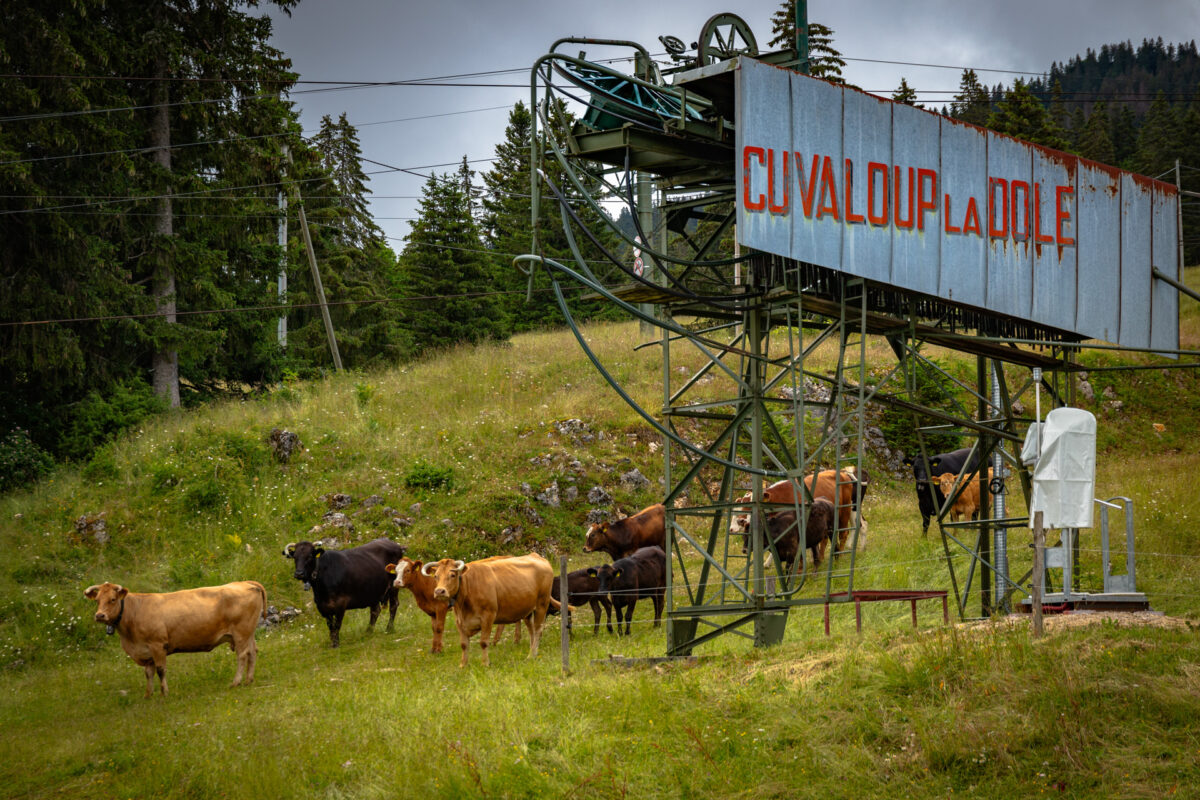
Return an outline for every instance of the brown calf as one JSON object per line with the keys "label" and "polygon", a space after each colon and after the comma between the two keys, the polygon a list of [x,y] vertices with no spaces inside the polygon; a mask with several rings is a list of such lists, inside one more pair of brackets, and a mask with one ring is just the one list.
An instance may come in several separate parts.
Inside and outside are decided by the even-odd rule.
{"label": "brown calf", "polygon": [[[979,484],[979,473],[973,473],[965,478],[959,493],[954,499],[949,512],[952,521],[958,521],[965,517],[974,519],[978,512],[980,503]],[[958,476],[953,473],[944,473],[937,478],[938,484],[944,496],[949,497]],[[992,471],[990,467],[986,474],[985,483],[990,483],[992,476]]]}

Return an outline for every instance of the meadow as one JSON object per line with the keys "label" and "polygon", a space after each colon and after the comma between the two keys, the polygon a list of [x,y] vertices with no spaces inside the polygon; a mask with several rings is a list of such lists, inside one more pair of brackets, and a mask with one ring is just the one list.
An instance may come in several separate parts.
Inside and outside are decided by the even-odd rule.
{"label": "meadow", "polygon": [[[601,563],[603,555],[582,553],[588,490],[602,486],[624,514],[661,499],[658,436],[607,387],[565,332],[545,332],[446,353],[392,371],[286,384],[259,398],[156,418],[91,458],[0,500],[0,540],[8,557],[0,581],[0,796],[117,798],[662,797],[1195,797],[1200,790],[1200,504],[1192,477],[1200,472],[1200,382],[1193,369],[1093,373],[1101,436],[1096,495],[1132,497],[1137,515],[1138,587],[1162,616],[1061,618],[1036,640],[1023,619],[942,623],[940,605],[922,602],[914,631],[906,603],[864,605],[863,634],[855,634],[853,609],[837,606],[826,638],[818,606],[792,611],[783,644],[761,650],[734,636],[697,648],[696,660],[625,664],[609,657],[662,657],[665,631],[652,625],[650,602],[639,602],[631,637],[592,634],[587,609],[570,636],[570,673],[561,670],[558,618],[548,623],[538,658],[528,659],[528,639],[497,644],[488,670],[473,642],[468,667],[458,668],[458,633],[449,621],[444,656],[431,655],[429,621],[403,592],[394,632],[366,631],[366,611],[349,612],[337,650],[281,551],[286,543],[312,537],[336,492],[348,495],[346,545],[388,534],[420,559],[537,551],[575,567]],[[95,621],[83,588],[110,579],[137,591],[162,591],[248,578],[264,583],[272,606],[301,608],[298,619],[260,632],[257,682],[230,690],[235,661],[228,649],[167,659],[171,696],[143,699],[143,673]],[[860,588],[948,588],[946,555],[936,528],[923,537],[910,479],[873,464],[869,548],[858,558]],[[583,331],[611,369],[648,408],[662,395],[656,350],[639,349],[636,325],[603,323]],[[276,426],[298,433],[304,447],[286,465],[273,461],[264,440]],[[1084,581],[1099,579],[1099,542],[1084,534]],[[1028,530],[1012,534],[1012,572],[1028,569]],[[1200,342],[1200,312],[1185,300],[1184,347]],[[1151,357],[1097,353],[1089,364],[1155,364]],[[581,440],[554,425],[566,419],[581,419],[592,438]],[[556,481],[563,499],[556,509],[533,496]],[[628,490],[618,478],[637,467],[651,486]],[[104,543],[77,520],[104,520]],[[1125,405],[1115,411],[1101,394],[1108,387]],[[954,354],[935,354],[956,370]]]}

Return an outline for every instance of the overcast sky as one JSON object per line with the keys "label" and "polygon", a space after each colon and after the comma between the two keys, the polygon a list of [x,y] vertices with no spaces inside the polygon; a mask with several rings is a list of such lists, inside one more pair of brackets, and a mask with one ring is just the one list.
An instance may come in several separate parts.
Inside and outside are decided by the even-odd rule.
{"label": "overcast sky", "polygon": [[[423,174],[452,171],[465,154],[477,171],[485,171],[504,130],[508,111],[517,100],[529,100],[529,68],[558,38],[569,36],[633,40],[660,54],[659,35],[672,34],[690,45],[711,15],[732,10],[748,23],[763,50],[771,37],[769,19],[780,4],[777,0],[658,0],[607,0],[603,2],[498,0],[302,0],[290,18],[276,15],[274,44],[290,57],[302,81],[399,81],[502,70],[518,71],[463,80],[488,87],[406,86],[311,91],[328,87],[301,82],[294,95],[307,134],[315,129],[323,115],[345,114],[359,131],[363,157]],[[975,68],[984,84],[1011,83],[1015,71],[1044,72],[1051,64],[1112,42],[1162,37],[1166,43],[1200,39],[1200,3],[1196,0],[1009,0],[808,0],[809,19],[832,27],[836,46],[847,59],[845,78],[863,89],[889,95],[905,77],[924,102],[939,108],[956,90],[963,66]],[[398,253],[402,248],[424,179],[368,163],[373,214]],[[589,48],[589,58],[616,54],[597,48]],[[953,69],[914,66],[910,63],[950,65]]]}

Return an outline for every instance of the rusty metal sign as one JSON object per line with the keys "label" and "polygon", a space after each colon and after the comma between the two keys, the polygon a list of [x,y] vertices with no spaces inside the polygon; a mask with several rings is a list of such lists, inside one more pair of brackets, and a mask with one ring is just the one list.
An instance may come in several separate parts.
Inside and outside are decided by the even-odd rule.
{"label": "rusty metal sign", "polygon": [[737,81],[737,134],[738,240],[745,246],[815,264],[976,309],[1130,347],[1178,349],[1178,293],[1152,276],[1152,268],[1179,279],[1177,193],[1174,186],[750,59],[741,59]]}

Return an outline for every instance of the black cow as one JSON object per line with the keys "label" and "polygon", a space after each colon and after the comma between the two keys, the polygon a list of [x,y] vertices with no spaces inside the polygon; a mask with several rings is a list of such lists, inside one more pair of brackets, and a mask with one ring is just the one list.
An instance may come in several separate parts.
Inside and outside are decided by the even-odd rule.
{"label": "black cow", "polygon": [[[606,613],[607,631],[612,634],[612,603],[607,593],[601,591],[599,581],[595,576],[589,575],[586,567],[568,573],[568,595],[567,604],[572,607],[581,606],[585,603],[590,604],[594,614],[594,634],[598,634],[600,621],[600,610],[602,605]],[[551,595],[556,600],[561,601],[559,576],[554,577]],[[547,614],[558,614],[558,610],[550,609]],[[572,617],[568,615],[568,628]]]}
{"label": "black cow", "polygon": [[348,609],[370,608],[369,628],[373,628],[381,612],[381,606],[386,601],[391,609],[387,631],[392,632],[398,603],[398,590],[386,569],[387,564],[398,562],[407,548],[383,537],[357,547],[344,550],[326,550],[322,544],[305,541],[289,544],[284,548],[283,555],[294,560],[294,577],[312,588],[316,607],[327,622],[333,647],[339,646],[339,632],[344,614]]}
{"label": "black cow", "polygon": [[[814,566],[819,565],[828,544],[834,541],[836,513],[833,505],[827,498],[817,497],[809,507],[804,548],[812,552]],[[780,563],[786,572],[791,569],[792,564],[799,554],[803,564],[803,555],[800,551],[797,520],[795,511],[780,511],[766,516],[768,541],[774,541]],[[748,541],[743,547],[743,553],[748,552]]]}
{"label": "black cow", "polygon": [[[927,534],[930,520],[945,503],[945,497],[935,481],[928,480],[923,461],[917,456],[904,459],[905,465],[912,467],[920,511],[923,523],[923,534]],[[962,448],[951,452],[934,455],[929,460],[930,469],[934,478],[946,473],[958,474],[964,467],[973,448]],[[979,457],[977,451],[967,469],[973,472],[977,470],[979,465]]]}
{"label": "black cow", "polygon": [[617,615],[617,633],[621,633],[622,614],[624,610],[625,635],[629,635],[631,622],[637,599],[649,597],[654,603],[654,625],[659,627],[665,600],[666,568],[666,556],[662,548],[657,546],[639,548],[628,556],[597,568],[587,568],[587,574],[599,580],[599,591],[609,594]]}

